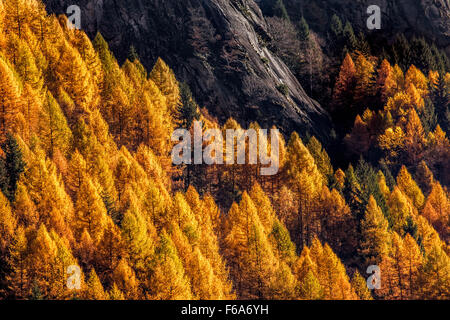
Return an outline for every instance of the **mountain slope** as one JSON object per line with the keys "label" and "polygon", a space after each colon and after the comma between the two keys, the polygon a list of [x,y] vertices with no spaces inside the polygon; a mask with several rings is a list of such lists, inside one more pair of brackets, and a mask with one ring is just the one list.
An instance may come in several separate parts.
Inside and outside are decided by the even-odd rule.
{"label": "mountain slope", "polygon": [[366,12],[369,5],[376,5],[380,6],[382,14],[382,28],[379,32],[382,37],[386,38],[393,36],[397,33],[403,33],[411,35],[422,35],[433,41],[441,47],[446,48],[447,54],[450,54],[450,2],[446,0],[364,0],[360,1],[342,0],[283,0],[287,10],[292,20],[299,21],[302,15],[304,15],[309,24],[315,31],[323,33],[327,28],[333,14],[337,14],[341,19],[350,21],[355,28],[367,32],[366,23],[369,16]]}
{"label": "mountain slope", "polygon": [[297,80],[283,62],[268,50],[265,44],[270,38],[265,20],[255,2],[251,0],[220,0],[162,1],[158,0],[144,1],[137,0],[122,2],[107,0],[103,1],[83,0],[76,1],[46,0],[47,10],[57,13],[64,13],[66,7],[72,4],[78,4],[82,11],[82,26],[92,38],[98,30],[102,33],[120,61],[125,59],[130,46],[134,45],[144,64],[148,68],[153,65],[157,57],[162,57],[174,70],[178,79],[186,82],[190,85],[199,104],[205,107],[222,122],[231,116],[245,125],[255,120],[263,127],[276,125],[287,133],[293,130],[312,133],[325,140],[330,130],[329,117],[317,102],[309,98]]}

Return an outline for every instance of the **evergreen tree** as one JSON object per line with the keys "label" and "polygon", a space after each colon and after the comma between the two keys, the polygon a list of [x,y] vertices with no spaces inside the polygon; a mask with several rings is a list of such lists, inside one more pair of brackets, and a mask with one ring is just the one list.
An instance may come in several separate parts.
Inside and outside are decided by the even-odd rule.
{"label": "evergreen tree", "polygon": [[343,32],[343,37],[345,42],[345,46],[351,51],[353,51],[356,47],[358,42],[356,36],[355,36],[353,28],[350,22],[348,21],[347,21],[344,27]]}
{"label": "evergreen tree", "polygon": [[412,58],[412,53],[410,45],[404,34],[399,34],[396,38],[394,43],[392,49],[394,56],[395,64],[397,64],[404,70],[406,70],[411,64],[413,57]]}
{"label": "evergreen tree", "polygon": [[192,93],[187,83],[184,82],[180,84],[180,92],[181,102],[177,109],[177,117],[181,127],[189,130],[191,127],[193,122],[200,119],[200,114],[198,111],[198,106],[192,97]]}
{"label": "evergreen tree", "polygon": [[19,180],[21,175],[25,170],[26,164],[23,159],[22,152],[16,139],[10,134],[8,134],[5,141],[2,143],[1,148],[4,152],[5,158],[0,158],[0,173],[2,173],[0,180],[0,186],[1,190],[4,194],[9,200],[9,201],[14,202],[17,188],[17,184]]}
{"label": "evergreen tree", "polygon": [[131,62],[135,62],[136,60],[140,60],[139,57],[138,52],[137,54],[136,48],[132,45],[129,50],[128,56],[128,60]]}
{"label": "evergreen tree", "polygon": [[300,41],[305,42],[309,40],[310,35],[310,31],[309,26],[307,22],[303,16],[302,15],[299,26],[299,37]]}

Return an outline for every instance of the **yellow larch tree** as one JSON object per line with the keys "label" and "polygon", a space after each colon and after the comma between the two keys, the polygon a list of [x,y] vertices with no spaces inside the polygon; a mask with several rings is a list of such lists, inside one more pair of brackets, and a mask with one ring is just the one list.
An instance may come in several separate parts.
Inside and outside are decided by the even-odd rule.
{"label": "yellow larch tree", "polygon": [[24,229],[22,226],[18,226],[10,242],[8,259],[6,261],[10,272],[5,276],[8,283],[7,288],[15,299],[26,299],[30,293],[31,280],[29,276],[27,260],[28,250],[28,243]]}
{"label": "yellow larch tree", "polygon": [[258,213],[259,218],[264,228],[266,234],[270,233],[272,230],[275,218],[275,213],[272,207],[270,200],[264,192],[259,184],[256,182],[250,190],[249,195],[253,202],[255,206]]}
{"label": "yellow larch tree", "polygon": [[338,106],[343,107],[347,104],[353,102],[353,97],[356,80],[356,68],[352,58],[351,58],[350,54],[347,54],[342,64],[340,71],[339,76],[336,82],[333,95],[333,99]]}
{"label": "yellow larch tree", "polygon": [[148,298],[159,300],[183,300],[190,299],[192,295],[188,278],[187,278],[181,261],[172,241],[165,231],[160,235],[160,240],[155,252],[154,261],[155,265],[151,273],[151,276],[148,281],[149,282],[148,287],[149,292],[147,295]]}
{"label": "yellow larch tree", "polygon": [[406,73],[405,78],[405,85],[407,88],[409,84],[413,84],[416,89],[419,90],[420,95],[423,97],[427,95],[428,93],[428,80],[426,76],[417,68],[413,65],[411,65],[411,66]]}
{"label": "yellow larch tree", "polygon": [[83,299],[88,300],[105,300],[109,297],[105,294],[104,289],[101,282],[100,281],[99,277],[98,277],[94,268],[93,267],[90,271],[88,276],[87,276],[85,288],[83,294]]}
{"label": "yellow larch tree", "polygon": [[405,126],[405,130],[404,149],[406,157],[406,163],[413,166],[417,166],[424,157],[425,149],[427,142],[425,134],[419,117],[415,109],[411,109],[408,114],[407,121]]}
{"label": "yellow larch tree", "polygon": [[81,56],[77,50],[65,41],[61,49],[60,62],[57,66],[55,71],[58,84],[62,86],[77,106],[79,108],[86,111],[93,107],[92,103],[94,99],[95,89],[93,88],[94,84],[91,78],[91,76]]}
{"label": "yellow larch tree", "polygon": [[402,166],[399,173],[397,177],[397,184],[399,188],[410,200],[415,207],[420,210],[423,207],[425,199],[422,192],[410,174],[405,166]]}
{"label": "yellow larch tree", "polygon": [[53,228],[60,235],[70,240],[73,240],[73,234],[70,226],[73,216],[73,204],[70,198],[65,191],[63,182],[61,178],[58,174],[55,167],[50,160],[45,159],[44,150],[37,148],[34,153],[27,161],[27,170],[24,175],[23,182],[27,189],[29,197],[35,204],[40,223],[44,223],[49,228]]}
{"label": "yellow larch tree", "polygon": [[45,101],[43,105],[40,117],[40,136],[41,136],[48,155],[52,156],[57,148],[64,153],[67,153],[70,146],[70,141],[72,137],[72,132],[71,132],[66,119],[59,105],[50,92],[47,92]]}
{"label": "yellow larch tree", "polygon": [[368,290],[366,279],[364,279],[361,275],[358,270],[356,270],[352,277],[351,282],[352,287],[360,300],[373,300],[373,298],[371,294],[369,288]]}
{"label": "yellow larch tree", "polygon": [[298,206],[297,223],[294,224],[296,232],[295,236],[299,241],[298,245],[302,246],[311,242],[312,238],[312,234],[308,228],[312,226],[310,222],[314,220],[314,206],[317,205],[316,199],[318,194],[322,189],[324,181],[323,177],[317,168],[313,158],[298,135],[294,131],[288,144],[286,160],[284,168],[284,173],[287,185],[296,193],[299,205]]}
{"label": "yellow larch tree", "polygon": [[391,228],[399,234],[403,234],[403,229],[407,222],[407,218],[414,214],[414,209],[411,204],[398,187],[394,187],[394,189],[387,200],[387,205],[389,208],[389,217]]}
{"label": "yellow larch tree", "polygon": [[101,238],[106,225],[107,217],[106,209],[96,187],[88,177],[84,177],[84,178],[76,197],[75,209],[75,215],[74,224],[78,234],[80,237],[84,229],[88,231],[92,238],[97,243]]}
{"label": "yellow larch tree", "polygon": [[138,299],[142,298],[140,292],[138,285],[138,281],[136,277],[135,273],[126,260],[122,259],[114,270],[112,275],[112,279],[119,290],[124,294],[125,298],[130,300],[133,299]]}
{"label": "yellow larch tree", "polygon": [[376,201],[373,196],[371,196],[368,203],[365,214],[364,219],[361,223],[361,237],[360,248],[358,249],[359,253],[364,260],[364,264],[368,266],[371,265],[375,265],[381,262],[382,257],[388,252],[390,235],[388,229],[388,223]]}
{"label": "yellow larch tree", "polygon": [[384,59],[381,64],[378,70],[378,75],[376,83],[376,86],[382,102],[386,103],[388,98],[394,94],[396,87],[396,85],[393,74],[393,68],[388,61]]}
{"label": "yellow larch tree", "polygon": [[438,181],[433,183],[431,192],[428,197],[423,210],[422,214],[433,226],[440,234],[443,239],[448,240],[450,236],[450,222],[449,218],[450,208],[450,201],[449,194],[442,187]]}
{"label": "yellow larch tree", "polygon": [[4,196],[2,192],[0,192],[0,236],[1,234],[0,241],[0,257],[5,258],[10,242],[14,234],[17,225],[17,221],[16,217],[12,211],[10,203],[8,199]]}
{"label": "yellow larch tree", "polygon": [[17,220],[25,227],[32,226],[36,226],[39,221],[39,217],[36,209],[36,205],[32,201],[27,189],[23,182],[19,182],[17,188],[15,201],[14,206],[14,212],[17,217]]}
{"label": "yellow larch tree", "polygon": [[151,72],[149,76],[152,81],[156,84],[167,100],[168,108],[171,114],[175,114],[176,109],[180,102],[180,92],[178,82],[175,77],[174,73],[164,61],[159,57]]}
{"label": "yellow larch tree", "polygon": [[33,232],[29,247],[29,255],[27,263],[29,268],[28,272],[30,277],[43,296],[50,299],[52,298],[53,287],[58,285],[56,275],[58,271],[56,266],[57,258],[57,247],[44,225],[41,225],[38,229]]}
{"label": "yellow larch tree", "polygon": [[350,300],[358,298],[350,284],[350,280],[347,274],[344,266],[340,260],[327,244],[323,246],[317,238],[314,238],[311,248],[310,254],[317,267],[315,276],[316,276],[324,291],[324,299],[335,300]]}
{"label": "yellow larch tree", "polygon": [[450,259],[448,255],[442,247],[440,242],[436,242],[432,244],[431,248],[425,256],[423,264],[419,270],[420,293],[419,298],[424,299],[431,299],[438,300],[436,299],[448,300],[450,297]]}
{"label": "yellow larch tree", "polygon": [[371,58],[367,58],[362,54],[358,54],[355,63],[355,68],[356,72],[355,75],[356,79],[355,92],[355,100],[359,102],[363,102],[363,98],[374,94],[374,87],[375,81],[374,77],[375,67],[374,63],[369,59]]}
{"label": "yellow larch tree", "polygon": [[13,70],[4,59],[0,54],[0,123],[2,136],[5,137],[7,131],[13,131],[15,126],[14,126],[17,114],[20,109],[21,100],[20,99],[20,88],[19,83],[15,75]]}
{"label": "yellow larch tree", "polygon": [[[125,248],[129,256],[130,261],[136,270],[140,272],[144,272],[152,254],[152,250],[156,236],[156,231],[152,225],[145,219],[136,207],[133,205],[126,211],[121,221],[122,237],[124,241]],[[120,289],[125,293],[118,283]]]}

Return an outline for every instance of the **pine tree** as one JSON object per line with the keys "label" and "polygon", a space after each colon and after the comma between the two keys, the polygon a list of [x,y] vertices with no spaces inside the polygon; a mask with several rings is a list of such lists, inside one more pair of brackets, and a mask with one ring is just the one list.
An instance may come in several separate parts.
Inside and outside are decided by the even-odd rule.
{"label": "pine tree", "polygon": [[28,191],[25,185],[21,181],[17,187],[16,197],[14,204],[14,211],[18,219],[22,225],[26,227],[31,226],[35,226],[38,224],[39,218],[36,208],[36,206],[32,200]]}
{"label": "pine tree", "polygon": [[412,59],[411,63],[418,67],[419,69],[424,70],[436,70],[437,66],[435,58],[433,54],[429,45],[424,38],[413,38],[411,41],[411,47]]}
{"label": "pine tree", "polygon": [[122,240],[120,229],[114,223],[111,219],[107,219],[106,224],[101,239],[96,247],[97,249],[94,256],[94,260],[93,265],[98,266],[99,274],[111,274],[115,269],[120,262],[121,258],[125,256],[124,243],[123,238]]}
{"label": "pine tree", "polygon": [[14,53],[15,55],[14,59],[16,71],[24,82],[29,84],[32,88],[38,92],[42,89],[43,83],[43,76],[38,68],[37,64],[29,46],[24,40],[16,39],[13,38],[13,41],[17,41],[17,44],[15,45],[17,52]]}
{"label": "pine tree", "polygon": [[[449,123],[450,124],[446,115],[449,109],[450,103],[449,85],[446,82],[444,72],[439,77],[436,85],[431,90],[431,98],[436,110],[437,117],[440,125],[444,128],[448,128]],[[448,134],[448,129],[447,132]]]}
{"label": "pine tree", "polygon": [[41,97],[38,94],[29,84],[25,84],[24,87],[21,98],[23,102],[21,112],[24,118],[26,123],[26,127],[23,131],[21,135],[25,141],[30,140],[33,133],[38,132],[39,124],[39,117],[41,113],[42,103]]}
{"label": "pine tree", "polygon": [[270,233],[274,224],[275,217],[275,213],[270,202],[270,200],[264,192],[260,185],[257,183],[255,183],[249,193],[249,195],[253,202],[255,206],[258,213],[259,218],[265,230],[266,234]]}
{"label": "pine tree", "polygon": [[0,158],[0,172],[4,174],[0,179],[0,186],[1,190],[8,199],[9,201],[14,202],[16,194],[17,185],[22,174],[25,170],[26,164],[23,159],[21,149],[15,137],[10,134],[6,135],[6,141],[2,142],[1,148],[5,154],[5,158]]}
{"label": "pine tree", "polygon": [[287,155],[284,167],[284,173],[287,183],[297,195],[299,203],[298,212],[294,229],[296,230],[294,237],[296,244],[302,248],[304,244],[308,244],[312,240],[313,236],[310,228],[313,224],[314,215],[308,213],[314,212],[314,206],[317,205],[316,199],[318,194],[322,189],[324,183],[324,179],[318,170],[313,158],[298,135],[294,132],[292,135],[287,148]]}
{"label": "pine tree", "polygon": [[200,114],[198,111],[198,107],[192,96],[192,93],[187,83],[184,82],[180,84],[180,94],[181,102],[177,109],[177,118],[180,123],[181,127],[189,130],[191,127],[193,122],[200,119]]}
{"label": "pine tree", "polygon": [[263,0],[260,5],[264,15],[272,17],[274,16],[285,19],[285,20],[289,20],[289,17],[285,6],[283,0]]}
{"label": "pine tree", "polygon": [[356,48],[357,44],[357,39],[354,33],[353,27],[349,21],[347,21],[344,27],[343,32],[343,39],[344,37],[345,44],[348,49],[348,50],[352,51]]}
{"label": "pine tree", "polygon": [[403,70],[406,70],[411,64],[412,58],[412,54],[410,45],[404,34],[399,34],[396,38],[394,43],[392,47],[395,63],[399,65]]}
{"label": "pine tree", "polygon": [[384,176],[383,171],[379,170],[377,174],[377,180],[379,189],[384,198],[386,199],[389,197],[390,193],[390,189],[387,183],[385,175]]}
{"label": "pine tree", "polygon": [[309,26],[307,22],[303,16],[302,16],[300,20],[299,27],[299,37],[300,41],[304,42],[309,40],[310,32]]}
{"label": "pine tree", "polygon": [[215,275],[212,267],[208,260],[203,256],[198,248],[195,248],[191,255],[187,272],[191,274],[191,286],[193,295],[197,298],[201,300],[221,299],[226,297],[223,292],[222,284],[219,278]]}
{"label": "pine tree", "polygon": [[365,211],[365,203],[363,197],[363,193],[360,185],[356,177],[354,169],[352,165],[349,166],[345,173],[345,180],[344,185],[343,192],[345,199],[357,221],[363,219]]}
{"label": "pine tree", "polygon": [[329,40],[329,41],[332,53],[336,55],[340,55],[342,51],[343,45],[344,47],[343,38],[343,24],[341,19],[335,14],[334,14],[331,19],[329,35],[328,34]]}
{"label": "pine tree", "polygon": [[370,147],[370,135],[369,128],[366,122],[363,121],[361,117],[357,114],[351,133],[345,136],[344,140],[347,147],[351,153],[356,155],[367,154]]}
{"label": "pine tree", "polygon": [[279,258],[287,263],[293,263],[295,256],[295,246],[291,240],[289,233],[286,227],[277,219],[276,219],[273,225],[272,231],[269,235],[269,239],[271,240],[274,250]]}
{"label": "pine tree", "polygon": [[93,88],[94,82],[80,54],[76,49],[65,42],[61,50],[60,61],[56,67],[55,74],[57,80],[60,85],[63,86],[70,97],[81,110],[91,110],[93,99],[94,101],[94,94],[96,90]]}

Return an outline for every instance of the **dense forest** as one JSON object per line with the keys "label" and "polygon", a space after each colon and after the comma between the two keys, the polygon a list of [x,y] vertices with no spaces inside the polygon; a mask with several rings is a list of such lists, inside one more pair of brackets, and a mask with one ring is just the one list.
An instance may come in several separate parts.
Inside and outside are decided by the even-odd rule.
{"label": "dense forest", "polygon": [[[171,68],[160,58],[151,70],[145,70],[133,46],[126,61],[120,66],[100,33],[91,41],[83,31],[69,27],[66,16],[48,15],[41,0],[0,0],[0,299],[205,299],[303,299],[307,300],[450,299],[450,192],[450,155],[449,128],[450,68],[446,53],[424,39],[399,36],[392,43],[372,49],[371,41],[335,16],[329,25],[329,40],[311,31],[306,20],[292,21],[281,0],[261,3],[274,37],[268,45],[295,73],[308,93],[329,109],[334,125],[331,142],[322,143],[317,136],[293,133],[280,137],[279,173],[271,177],[257,174],[262,165],[172,165],[172,132],[178,128],[193,130],[193,121],[202,121],[204,129],[240,129],[239,120],[231,118],[223,124],[197,103],[187,83],[178,82]],[[377,264],[381,271],[381,289],[368,290],[366,268]],[[66,285],[69,265],[81,267],[81,288],[73,291]],[[260,128],[255,121],[248,128]]]}

